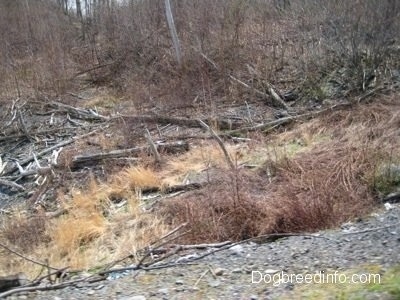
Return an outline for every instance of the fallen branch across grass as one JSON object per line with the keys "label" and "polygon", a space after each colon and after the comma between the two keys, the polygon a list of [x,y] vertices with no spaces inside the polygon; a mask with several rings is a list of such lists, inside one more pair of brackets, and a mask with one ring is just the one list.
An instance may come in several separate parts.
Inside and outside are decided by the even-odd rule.
{"label": "fallen branch across grass", "polygon": [[45,267],[49,269],[55,270],[59,270],[59,269],[52,267],[47,264],[40,262],[36,260],[35,260],[23,255],[16,251],[1,243],[0,242],[0,247],[4,248],[4,249],[13,254],[20,257],[21,258],[37,265],[39,265],[43,267]]}
{"label": "fallen branch across grass", "polygon": [[[334,242],[339,242],[330,238],[315,234],[297,233],[276,233],[263,235],[237,242],[226,241],[217,243],[186,245],[173,245],[167,248],[160,248],[164,245],[181,236],[181,234],[177,236],[174,234],[178,232],[187,225],[186,224],[182,224],[168,233],[157,242],[162,241],[159,245],[147,250],[142,259],[136,265],[127,267],[110,269],[100,271],[88,277],[64,282],[43,287],[41,286],[28,286],[12,289],[0,294],[0,298],[12,295],[17,293],[39,291],[52,290],[64,288],[68,286],[72,286],[77,283],[102,281],[106,279],[105,275],[119,272],[141,270],[147,271],[157,269],[167,268],[193,264],[194,262],[212,254],[228,249],[236,245],[257,241],[263,241],[269,238],[274,237],[305,236],[315,238],[322,238]],[[192,250],[195,249],[213,249],[201,255],[193,255],[192,257],[184,259],[181,257],[174,261],[159,264],[160,262],[184,250]],[[167,253],[164,255],[144,264],[144,260],[152,255],[156,250],[160,250],[160,253]],[[119,263],[127,258],[118,261]],[[115,262],[110,265],[114,265],[118,262]]]}
{"label": "fallen branch across grass", "polygon": [[[107,159],[124,158],[122,157],[137,156],[143,152],[147,152],[150,150],[150,146],[144,146],[132,148],[99,153],[84,155],[79,155],[74,157],[72,161],[72,169],[76,169],[85,166],[96,164],[100,161]],[[155,144],[157,151],[161,152],[174,153],[180,153],[185,152],[189,150],[189,144],[184,141],[175,141],[177,142],[163,143],[159,143]]]}
{"label": "fallen branch across grass", "polygon": [[222,150],[226,160],[229,167],[233,170],[235,167],[229,154],[222,140],[213,129],[204,122],[202,120],[198,119],[198,121],[202,126],[204,128],[209,131],[214,138],[217,142]]}
{"label": "fallen branch across grass", "polygon": [[[142,115],[136,116],[120,115],[115,118],[120,117],[127,121],[131,121],[137,123],[156,123],[162,125],[174,124],[175,125],[189,127],[194,128],[198,128],[202,127],[197,119],[192,119],[176,117],[170,117],[158,115]],[[216,118],[211,118],[206,118],[201,120],[206,123],[212,124],[222,130],[229,130],[236,129],[243,125],[243,122],[228,119]]]}

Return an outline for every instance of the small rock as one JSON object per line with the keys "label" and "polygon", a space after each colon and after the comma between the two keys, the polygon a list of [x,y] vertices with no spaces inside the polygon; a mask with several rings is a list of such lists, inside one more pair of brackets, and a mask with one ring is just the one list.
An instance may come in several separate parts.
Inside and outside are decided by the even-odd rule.
{"label": "small rock", "polygon": [[395,207],[393,205],[387,202],[384,204],[386,210],[388,211],[393,209]]}
{"label": "small rock", "polygon": [[243,272],[247,274],[248,274],[252,273],[252,268],[249,266],[243,266],[242,269]]}
{"label": "small rock", "polygon": [[183,285],[184,284],[183,280],[176,280],[175,284],[178,285]]}
{"label": "small rock", "polygon": [[290,291],[294,289],[294,287],[295,287],[293,283],[289,283],[284,287],[286,290],[290,290]]}
{"label": "small rock", "polygon": [[88,295],[94,295],[95,293],[95,291],[94,290],[90,290],[85,293]]}
{"label": "small rock", "polygon": [[221,268],[217,268],[214,270],[214,274],[217,276],[220,276],[224,274],[225,272],[226,274],[226,269]]}
{"label": "small rock", "polygon": [[221,283],[219,280],[209,280],[208,283],[209,286],[214,288],[218,287]]}
{"label": "small rock", "polygon": [[158,290],[158,294],[168,295],[167,294],[169,293],[169,289],[167,288],[163,288]]}
{"label": "small rock", "polygon": [[250,298],[250,300],[257,300],[258,298],[258,296],[256,295],[251,295]]}
{"label": "small rock", "polygon": [[242,273],[242,269],[240,268],[236,268],[232,270],[232,273]]}
{"label": "small rock", "polygon": [[232,253],[236,255],[240,255],[244,253],[244,248],[240,245],[235,245],[229,248],[232,252]]}
{"label": "small rock", "polygon": [[274,274],[279,272],[281,270],[271,269],[267,269],[263,272],[266,274]]}
{"label": "small rock", "polygon": [[134,296],[130,296],[121,298],[118,299],[121,300],[146,300],[146,297],[142,295],[138,295]]}
{"label": "small rock", "polygon": [[94,290],[99,290],[105,287],[105,285],[104,284],[94,287]]}

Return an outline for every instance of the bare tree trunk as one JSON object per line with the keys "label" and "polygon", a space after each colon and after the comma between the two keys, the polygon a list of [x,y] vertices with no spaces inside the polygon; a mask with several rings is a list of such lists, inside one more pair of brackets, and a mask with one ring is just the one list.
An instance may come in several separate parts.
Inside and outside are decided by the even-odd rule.
{"label": "bare tree trunk", "polygon": [[174,22],[172,11],[171,7],[170,0],[165,0],[166,14],[168,24],[172,38],[174,47],[175,48],[176,58],[179,65],[180,67],[182,63],[180,45],[176,29]]}
{"label": "bare tree trunk", "polygon": [[85,28],[85,23],[83,17],[82,11],[81,2],[80,0],[76,0],[76,12],[77,16],[79,19],[81,23],[81,25],[82,39],[85,40],[86,31]]}
{"label": "bare tree trunk", "polygon": [[83,16],[82,15],[81,4],[80,0],[76,0],[76,9],[77,17],[82,21]]}

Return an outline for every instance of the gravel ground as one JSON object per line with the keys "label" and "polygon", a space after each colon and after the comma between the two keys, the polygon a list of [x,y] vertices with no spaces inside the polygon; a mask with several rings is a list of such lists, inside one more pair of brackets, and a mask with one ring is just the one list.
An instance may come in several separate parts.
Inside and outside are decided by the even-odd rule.
{"label": "gravel ground", "polygon": [[[84,284],[60,290],[37,292],[12,296],[8,299],[111,299],[130,300],[153,299],[278,299],[284,297],[295,298],[300,284],[274,281],[276,284],[265,282],[275,274],[315,274],[319,272],[326,274],[343,274],[349,270],[363,270],[369,266],[378,266],[383,275],[388,268],[400,265],[400,204],[384,207],[370,216],[352,223],[346,223],[336,230],[322,231],[318,233],[319,237],[297,236],[282,238],[273,242],[243,244],[215,253],[197,261],[192,265],[184,265],[163,269],[147,271],[139,271],[123,274],[113,274],[106,280],[91,284]],[[363,299],[395,299],[388,294],[366,291]],[[261,279],[260,274],[266,275],[265,280]]]}

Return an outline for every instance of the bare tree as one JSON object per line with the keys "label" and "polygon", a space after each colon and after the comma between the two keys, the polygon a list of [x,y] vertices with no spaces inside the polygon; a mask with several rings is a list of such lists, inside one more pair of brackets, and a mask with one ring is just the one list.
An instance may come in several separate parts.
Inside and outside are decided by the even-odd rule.
{"label": "bare tree", "polygon": [[180,45],[175,25],[174,21],[171,7],[170,0],[165,0],[166,15],[168,24],[172,38],[174,47],[175,48],[176,58],[179,65],[180,67],[182,63],[182,58],[181,54]]}

